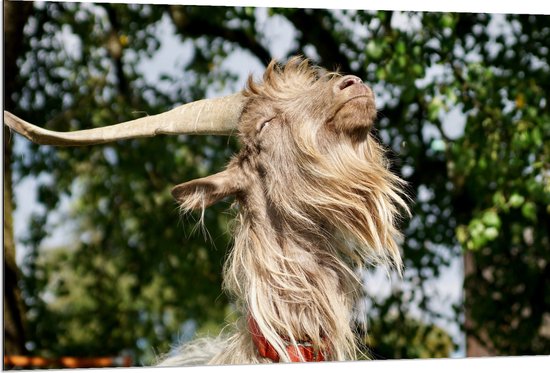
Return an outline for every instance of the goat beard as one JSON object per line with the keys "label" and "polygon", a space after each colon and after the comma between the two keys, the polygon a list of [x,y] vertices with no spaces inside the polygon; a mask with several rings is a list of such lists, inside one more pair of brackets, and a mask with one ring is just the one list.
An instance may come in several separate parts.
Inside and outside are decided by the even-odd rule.
{"label": "goat beard", "polygon": [[359,267],[366,262],[377,264],[390,264],[400,269],[402,263],[398,245],[401,235],[396,226],[401,213],[409,211],[402,194],[405,188],[405,182],[389,171],[389,167],[382,148],[369,134],[366,141],[355,143],[351,137],[349,141],[343,141],[329,150],[324,162],[317,167],[313,166],[312,172],[317,174],[319,179],[316,185],[323,185],[317,189],[319,194],[315,200],[313,211],[319,211],[319,215],[339,233],[346,242],[343,246],[349,248],[348,254]]}
{"label": "goat beard", "polygon": [[[389,171],[380,145],[369,135],[360,143],[343,134],[342,138],[326,149],[317,151],[305,142],[292,147],[309,153],[299,155],[304,162],[275,163],[279,170],[276,176],[283,179],[277,184],[271,183],[266,207],[271,224],[254,221],[244,210],[239,213],[234,248],[229,255],[224,278],[226,290],[243,303],[239,305],[243,314],[250,314],[257,322],[262,333],[278,351],[282,361],[289,361],[285,348],[286,341],[310,341],[316,346],[327,349],[334,360],[356,359],[355,337],[350,327],[354,305],[359,295],[360,282],[358,268],[368,263],[382,263],[402,267],[397,241],[399,236],[396,224],[401,209],[408,211],[402,196],[404,182]],[[300,166],[300,173],[281,172],[282,168]],[[309,141],[306,137],[298,137],[299,141]]]}
{"label": "goat beard", "polygon": [[[366,129],[359,137],[343,133],[331,135],[339,137],[337,141],[328,141],[325,147],[311,147],[306,136],[293,137],[302,143],[296,143],[293,149],[307,150],[307,154],[296,156],[296,165],[301,169],[271,191],[274,207],[282,219],[288,221],[287,225],[299,227],[321,240],[329,240],[329,246],[337,246],[343,255],[357,266],[362,266],[366,263],[391,265],[400,270],[402,262],[398,246],[401,235],[397,227],[400,216],[409,212],[405,199],[405,182],[389,170],[389,164],[384,155],[384,149]],[[300,164],[298,159],[308,159]]]}

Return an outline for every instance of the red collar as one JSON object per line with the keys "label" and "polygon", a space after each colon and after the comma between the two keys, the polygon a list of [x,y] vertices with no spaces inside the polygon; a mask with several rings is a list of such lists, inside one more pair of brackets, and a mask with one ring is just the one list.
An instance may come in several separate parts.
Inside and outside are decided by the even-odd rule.
{"label": "red collar", "polygon": [[[310,342],[301,342],[294,345],[287,341],[285,348],[290,358],[291,362],[304,362],[326,361],[326,352],[317,348]],[[252,336],[253,341],[257,349],[260,356],[268,358],[275,362],[279,362],[280,358],[279,354],[269,341],[263,336],[255,319],[250,314],[248,317],[248,326]]]}

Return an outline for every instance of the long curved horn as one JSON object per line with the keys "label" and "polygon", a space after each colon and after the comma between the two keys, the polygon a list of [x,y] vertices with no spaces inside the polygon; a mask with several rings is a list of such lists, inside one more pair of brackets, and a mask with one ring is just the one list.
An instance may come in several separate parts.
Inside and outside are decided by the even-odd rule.
{"label": "long curved horn", "polygon": [[4,122],[9,127],[37,144],[61,146],[79,146],[105,143],[125,139],[154,136],[160,134],[176,135],[181,134],[216,135],[230,135],[236,131],[238,122],[244,103],[244,96],[240,93],[223,97],[200,100],[182,105],[166,112],[104,127],[70,132],[59,132],[44,129],[27,122],[4,110]]}

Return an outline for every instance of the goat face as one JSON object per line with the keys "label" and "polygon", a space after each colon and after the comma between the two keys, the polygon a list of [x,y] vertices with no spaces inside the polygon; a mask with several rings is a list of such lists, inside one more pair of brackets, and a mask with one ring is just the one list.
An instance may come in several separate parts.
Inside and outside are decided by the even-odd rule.
{"label": "goat face", "polygon": [[274,230],[276,235],[285,236],[300,231],[321,240],[333,240],[336,235],[344,236],[348,246],[363,248],[349,251],[359,264],[371,259],[400,264],[400,259],[395,239],[399,232],[394,228],[397,205],[406,206],[399,195],[401,181],[388,171],[382,150],[369,133],[376,114],[373,92],[358,77],[328,73],[309,65],[307,61],[296,58],[290,60],[284,68],[272,62],[265,72],[262,83],[256,83],[249,79],[248,86],[243,93],[247,100],[240,118],[239,130],[242,149],[223,172],[176,186],[172,193],[185,209],[202,209],[228,195],[236,195],[240,205],[252,218]]}
{"label": "goat face", "polygon": [[259,85],[249,80],[248,89],[244,94],[250,98],[241,115],[240,131],[244,146],[265,150],[271,155],[278,151],[277,147],[273,148],[267,145],[285,143],[291,146],[300,145],[292,140],[307,137],[312,141],[311,146],[318,147],[323,142],[319,135],[326,138],[341,132],[351,135],[366,135],[376,115],[373,93],[359,78],[352,76],[340,76],[307,66],[306,62],[291,60],[283,70],[278,70],[273,63],[269,65],[264,76],[264,85]]}

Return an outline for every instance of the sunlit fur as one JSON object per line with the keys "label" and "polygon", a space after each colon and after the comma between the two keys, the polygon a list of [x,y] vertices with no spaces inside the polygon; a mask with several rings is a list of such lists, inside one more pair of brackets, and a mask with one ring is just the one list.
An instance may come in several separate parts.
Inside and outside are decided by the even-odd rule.
{"label": "sunlit fur", "polygon": [[283,67],[272,62],[268,67],[260,84],[250,80],[244,93],[248,100],[240,121],[241,150],[220,174],[182,184],[173,190],[184,210],[201,209],[228,195],[235,195],[238,210],[233,245],[224,268],[224,288],[232,297],[240,314],[240,320],[218,339],[196,341],[180,347],[164,360],[160,365],[211,364],[235,364],[271,362],[258,356],[246,325],[246,316],[251,313],[263,334],[277,350],[282,361],[290,361],[285,349],[285,338],[292,342],[309,341],[327,351],[331,360],[352,360],[357,358],[356,342],[351,326],[354,305],[360,293],[359,269],[368,264],[382,264],[401,269],[401,259],[397,242],[400,236],[396,226],[400,214],[409,212],[402,196],[403,182],[390,172],[382,148],[370,134],[376,114],[373,97],[345,101],[334,94],[335,83],[340,76],[309,65],[305,59],[293,58]]}

